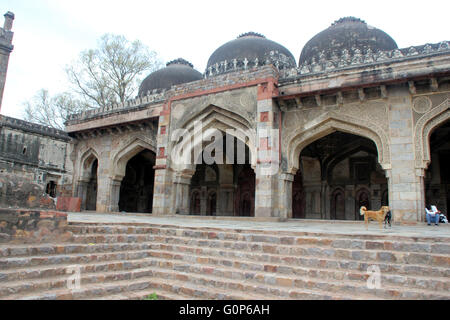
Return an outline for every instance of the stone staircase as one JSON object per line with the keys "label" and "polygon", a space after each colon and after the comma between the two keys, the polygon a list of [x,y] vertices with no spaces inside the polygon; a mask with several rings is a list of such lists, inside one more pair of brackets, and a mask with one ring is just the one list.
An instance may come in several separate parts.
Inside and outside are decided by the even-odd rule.
{"label": "stone staircase", "polygon": [[[447,237],[398,237],[390,235],[358,235],[325,233],[222,229],[148,224],[107,224],[71,223],[68,228],[75,234],[72,243],[24,245],[0,245],[0,299],[144,299],[154,293],[161,299],[244,299],[248,300],[281,299],[450,299],[450,244]],[[70,290],[67,283],[72,284],[68,270],[75,266],[79,269],[81,287]],[[380,270],[380,287],[370,289],[368,285],[369,270]]]}

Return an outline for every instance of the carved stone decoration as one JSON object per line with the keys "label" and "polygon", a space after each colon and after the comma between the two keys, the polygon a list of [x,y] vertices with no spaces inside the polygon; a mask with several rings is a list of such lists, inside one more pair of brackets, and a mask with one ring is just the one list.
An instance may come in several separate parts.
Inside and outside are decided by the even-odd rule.
{"label": "carved stone decoration", "polygon": [[429,53],[433,52],[433,49],[430,44],[426,44],[423,49],[423,53],[425,54],[429,54]]}
{"label": "carved stone decoration", "polygon": [[417,122],[415,126],[414,136],[416,168],[426,169],[431,161],[429,143],[429,138],[432,130],[444,122],[450,120],[450,99],[448,98],[439,105],[433,108],[424,114]]}
{"label": "carved stone decoration", "polygon": [[343,131],[365,137],[373,141],[377,148],[379,161],[383,169],[390,169],[390,147],[388,143],[388,139],[384,130],[370,120],[360,119],[347,115],[340,115],[334,112],[329,112],[324,114],[316,121],[312,127],[306,127],[300,126],[288,133],[283,139],[283,148],[288,152],[288,171],[294,171],[299,168],[298,155],[301,153],[302,149],[318,138],[322,137],[327,134],[336,131]]}
{"label": "carved stone decoration", "polygon": [[450,47],[448,42],[446,41],[442,41],[439,45],[439,46],[438,50],[440,51],[444,50],[448,50]]}
{"label": "carved stone decoration", "polygon": [[424,96],[420,96],[422,97],[417,97],[413,102],[413,108],[415,112],[420,113],[424,113],[430,110],[432,105],[432,103],[431,101],[428,97]]}
{"label": "carved stone decoration", "polygon": [[417,55],[418,53],[415,47],[411,46],[409,49],[407,54],[408,56]]}

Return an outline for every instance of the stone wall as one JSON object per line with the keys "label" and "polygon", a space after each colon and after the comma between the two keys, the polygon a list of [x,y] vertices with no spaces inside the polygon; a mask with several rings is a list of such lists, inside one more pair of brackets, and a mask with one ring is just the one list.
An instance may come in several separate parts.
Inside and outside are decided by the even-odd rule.
{"label": "stone wall", "polygon": [[67,158],[67,153],[71,149],[70,138],[65,132],[0,115],[0,206],[18,208],[41,208],[54,209],[56,204],[56,197],[63,195],[71,195],[71,166]]}
{"label": "stone wall", "polygon": [[0,243],[4,242],[15,243],[40,243],[56,241],[68,241],[72,240],[72,233],[67,230],[67,214],[59,212],[53,211],[20,210],[4,209],[0,209]]}

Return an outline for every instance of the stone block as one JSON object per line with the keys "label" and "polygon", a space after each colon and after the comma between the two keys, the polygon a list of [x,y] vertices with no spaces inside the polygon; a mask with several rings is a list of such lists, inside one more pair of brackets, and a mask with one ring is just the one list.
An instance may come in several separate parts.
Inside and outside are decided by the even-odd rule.
{"label": "stone block", "polygon": [[58,197],[57,199],[56,210],[72,212],[80,212],[81,210],[81,198],[73,197]]}

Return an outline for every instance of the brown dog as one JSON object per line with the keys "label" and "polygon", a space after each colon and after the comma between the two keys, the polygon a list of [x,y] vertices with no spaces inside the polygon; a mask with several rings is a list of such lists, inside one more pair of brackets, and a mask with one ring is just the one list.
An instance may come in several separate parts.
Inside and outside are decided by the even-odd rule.
{"label": "brown dog", "polygon": [[369,219],[378,221],[380,225],[380,229],[382,229],[382,224],[385,219],[387,214],[389,211],[389,207],[387,206],[382,206],[380,210],[376,211],[368,211],[366,207],[362,206],[360,209],[360,215],[364,215],[364,219],[366,227],[366,230],[368,230],[368,223]]}

